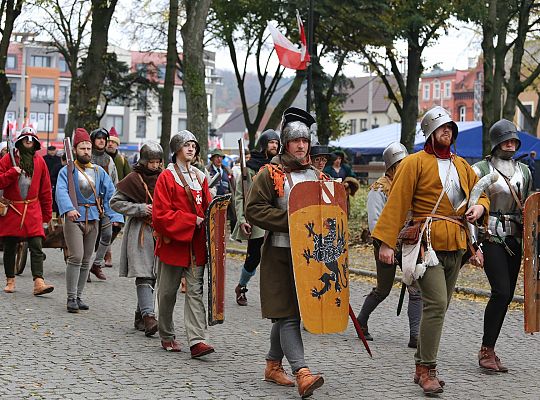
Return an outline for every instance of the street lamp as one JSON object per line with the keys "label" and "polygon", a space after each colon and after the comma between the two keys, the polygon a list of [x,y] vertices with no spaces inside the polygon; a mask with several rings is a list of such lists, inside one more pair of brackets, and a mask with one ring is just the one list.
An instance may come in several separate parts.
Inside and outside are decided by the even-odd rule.
{"label": "street lamp", "polygon": [[49,139],[50,129],[49,125],[50,113],[50,109],[51,105],[55,103],[55,101],[51,99],[44,100],[44,101],[48,106],[48,111],[46,121],[47,139],[47,149],[49,146]]}

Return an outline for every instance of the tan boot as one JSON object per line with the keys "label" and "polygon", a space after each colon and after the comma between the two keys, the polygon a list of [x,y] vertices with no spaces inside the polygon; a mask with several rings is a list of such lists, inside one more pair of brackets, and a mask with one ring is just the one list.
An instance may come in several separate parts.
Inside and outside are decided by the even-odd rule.
{"label": "tan boot", "polygon": [[[416,368],[414,376],[414,383],[417,384],[419,383],[420,375],[421,375],[422,367],[420,364],[416,364]],[[442,380],[437,377],[438,380],[441,387],[444,387],[445,383],[444,380]]]}
{"label": "tan boot", "polygon": [[34,296],[37,296],[49,293],[53,291],[54,287],[51,285],[46,285],[43,278],[36,278],[34,281],[34,287],[33,292]]}
{"label": "tan boot", "polygon": [[442,393],[443,389],[437,377],[436,365],[427,366],[425,365],[420,365],[419,368],[420,375],[418,384],[423,388],[424,394],[429,395],[433,394]]}
{"label": "tan boot", "polygon": [[499,372],[499,367],[497,363],[495,352],[493,347],[481,346],[478,356],[479,362],[479,366],[489,371]]}
{"label": "tan boot", "polygon": [[319,375],[313,375],[308,368],[302,368],[295,373],[297,386],[298,386],[298,391],[301,397],[304,398],[310,397],[316,389],[320,388],[323,385],[324,381],[323,377]]}
{"label": "tan boot", "polygon": [[143,320],[144,326],[145,336],[150,337],[154,335],[157,332],[158,328],[158,322],[155,317],[154,315],[145,315],[144,317],[143,315]]}
{"label": "tan boot", "polygon": [[294,381],[289,378],[282,366],[282,360],[266,360],[266,366],[264,374],[264,380],[266,381],[275,383],[279,385],[286,386],[295,386]]}
{"label": "tan boot", "polygon": [[9,293],[13,293],[15,290],[15,278],[6,278],[6,285],[4,289],[4,292]]}

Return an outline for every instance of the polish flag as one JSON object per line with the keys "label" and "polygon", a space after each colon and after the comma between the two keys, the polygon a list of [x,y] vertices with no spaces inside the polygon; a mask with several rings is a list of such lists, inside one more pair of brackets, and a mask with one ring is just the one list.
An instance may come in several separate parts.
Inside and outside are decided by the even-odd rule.
{"label": "polish flag", "polygon": [[273,39],[275,48],[281,65],[287,68],[298,70],[305,70],[307,67],[310,60],[310,56],[307,50],[306,38],[303,24],[297,9],[297,20],[300,37],[300,48],[297,47],[282,34],[272,25],[269,22],[268,27]]}

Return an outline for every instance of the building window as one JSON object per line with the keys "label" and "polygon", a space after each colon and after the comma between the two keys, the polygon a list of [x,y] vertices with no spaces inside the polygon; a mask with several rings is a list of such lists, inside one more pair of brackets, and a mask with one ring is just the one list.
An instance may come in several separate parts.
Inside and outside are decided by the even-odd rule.
{"label": "building window", "polygon": [[360,131],[366,131],[368,129],[367,124],[367,119],[360,119]]}
{"label": "building window", "polygon": [[356,123],[356,119],[349,119],[348,122],[349,127],[349,131],[351,134],[356,133],[356,127],[357,129]]}
{"label": "building window", "polygon": [[[536,136],[534,131],[533,128],[532,121],[528,120],[525,116],[520,109],[519,118],[519,125],[521,129],[520,130],[524,131],[534,136]],[[534,119],[534,112],[533,108],[534,104],[533,102],[525,102],[523,105],[528,112]]]}
{"label": "building window", "polygon": [[106,129],[110,129],[110,127],[115,127],[115,129],[120,137],[123,137],[123,116],[119,115],[108,115],[106,119]]}
{"label": "building window", "polygon": [[136,122],[136,137],[139,138],[145,138],[146,136],[146,117],[144,116],[138,116]]}
{"label": "building window", "polygon": [[60,133],[64,133],[65,129],[66,121],[66,114],[58,114],[58,132]]}
{"label": "building window", "polygon": [[437,80],[438,81],[434,81],[433,86],[434,87],[433,94],[433,99],[440,99],[440,93],[441,89],[440,82]]}
{"label": "building window", "polygon": [[431,84],[427,83],[423,85],[423,100],[429,100],[430,98],[430,85]]}
{"label": "building window", "polygon": [[145,110],[147,105],[147,90],[139,89],[137,91],[137,104],[136,109],[140,111]]}
{"label": "building window", "polygon": [[212,111],[212,94],[207,93],[207,104],[208,112],[211,113]]}
{"label": "building window", "polygon": [[459,121],[462,121],[460,122],[466,121],[466,106],[460,106],[459,109]]}
{"label": "building window", "polygon": [[146,76],[147,72],[147,64],[141,63],[136,65],[136,69],[140,76]]}
{"label": "building window", "polygon": [[[45,132],[54,132],[53,121],[53,113],[49,114],[42,112],[30,112],[30,124],[36,124],[38,131]],[[47,118],[49,123],[47,125]],[[48,114],[48,118],[47,117]]]}
{"label": "building window", "polygon": [[59,68],[60,72],[64,73],[68,71],[68,67],[66,62],[64,58],[62,57],[60,57],[58,62],[59,66]]}
{"label": "building window", "polygon": [[161,138],[162,130],[162,117],[158,117],[157,126],[157,138],[159,139]]}
{"label": "building window", "polygon": [[165,79],[166,69],[166,65],[159,65],[157,71],[157,76],[159,80],[163,80]]}
{"label": "building window", "polygon": [[16,113],[12,111],[7,111],[5,115],[5,121],[15,121],[16,119]]}
{"label": "building window", "polygon": [[9,83],[10,88],[12,95],[12,101],[15,100],[16,95],[17,85],[16,83]]}
{"label": "building window", "polygon": [[9,55],[7,56],[6,65],[6,69],[16,69],[17,67],[17,57],[14,55]]}
{"label": "building window", "polygon": [[451,98],[451,86],[452,82],[450,81],[445,81],[444,84],[444,98],[449,99],[447,98]]}
{"label": "building window", "polygon": [[69,89],[67,86],[59,86],[59,103],[62,104],[66,104],[68,103]]}
{"label": "building window", "polygon": [[187,119],[183,118],[179,118],[178,121],[178,131],[184,130],[187,129]]}
{"label": "building window", "polygon": [[179,90],[179,111],[182,112],[186,112],[187,108],[186,96],[184,91],[183,90]]}
{"label": "building window", "polygon": [[35,101],[54,100],[54,85],[32,84],[31,87],[31,100]]}
{"label": "building window", "polygon": [[51,67],[51,56],[33,55],[31,57],[31,66],[36,67]]}

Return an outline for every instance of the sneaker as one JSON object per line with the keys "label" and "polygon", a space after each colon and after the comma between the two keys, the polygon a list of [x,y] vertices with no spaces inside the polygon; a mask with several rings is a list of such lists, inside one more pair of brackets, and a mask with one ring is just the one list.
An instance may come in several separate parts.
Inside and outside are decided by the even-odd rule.
{"label": "sneaker", "polygon": [[78,305],[79,310],[89,310],[89,306],[83,302],[81,298],[77,297],[76,301]]}
{"label": "sneaker", "polygon": [[180,352],[181,350],[180,344],[175,340],[174,339],[170,341],[167,341],[161,340],[161,345],[163,349],[169,352]]}
{"label": "sneaker", "polygon": [[241,306],[246,306],[248,305],[247,300],[246,293],[248,290],[246,286],[241,286],[240,284],[235,288],[236,300],[237,304]]}
{"label": "sneaker", "polygon": [[214,348],[211,346],[204,343],[204,341],[190,347],[191,357],[192,358],[198,358],[211,353],[215,352]]}
{"label": "sneaker", "polygon": [[70,313],[78,313],[79,311],[79,306],[75,298],[68,298],[67,301],[67,311]]}

